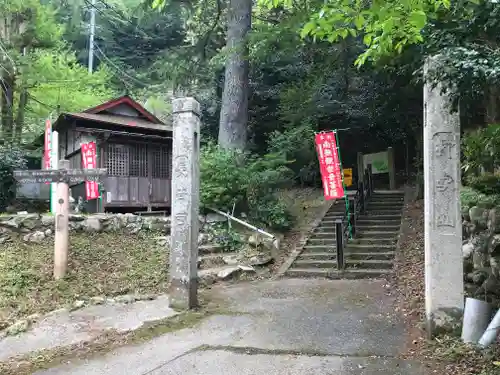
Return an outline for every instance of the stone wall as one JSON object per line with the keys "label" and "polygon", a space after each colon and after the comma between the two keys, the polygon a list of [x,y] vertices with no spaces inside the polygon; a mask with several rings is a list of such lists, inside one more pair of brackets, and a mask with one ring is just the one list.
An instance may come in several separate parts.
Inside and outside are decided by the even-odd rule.
{"label": "stone wall", "polygon": [[464,207],[462,212],[463,222],[463,237],[464,241],[462,250],[464,258],[465,285],[468,295],[478,298],[491,300],[500,306],[500,207],[489,209],[482,208],[476,206],[472,207]]}
{"label": "stone wall", "polygon": [[[136,234],[142,231],[160,231],[166,235],[170,234],[171,220],[169,216],[162,217],[156,216],[141,216],[130,214],[100,214],[86,215],[72,214],[69,218],[70,231],[75,232],[121,232],[127,234]],[[42,242],[46,238],[52,235],[55,227],[55,216],[50,214],[44,214],[28,213],[26,214],[17,214],[0,216],[0,244],[8,242],[13,236],[18,236],[27,242]],[[199,217],[201,226],[220,221],[225,221],[226,219],[213,214]]]}

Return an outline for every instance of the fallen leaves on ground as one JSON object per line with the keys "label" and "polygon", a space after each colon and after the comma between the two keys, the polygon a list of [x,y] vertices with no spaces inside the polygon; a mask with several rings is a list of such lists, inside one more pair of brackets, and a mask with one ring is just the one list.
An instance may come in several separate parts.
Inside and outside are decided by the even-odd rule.
{"label": "fallen leaves on ground", "polygon": [[62,280],[57,281],[52,278],[53,266],[53,239],[40,244],[26,243],[17,238],[11,243],[0,245],[0,325],[7,325],[22,317],[36,313],[44,313],[71,304],[77,300],[104,295],[111,296],[129,293],[165,293],[167,280],[168,255],[164,248],[156,245],[152,234],[127,235],[110,233],[72,233],[70,239],[68,275]]}
{"label": "fallen leaves on ground", "polygon": [[404,317],[406,321],[410,339],[404,354],[405,358],[415,359],[426,363],[429,374],[466,375],[500,375],[500,367],[494,363],[500,359],[500,345],[494,345],[491,349],[481,351],[461,342],[460,337],[449,334],[440,336],[431,341],[426,339],[426,334],[422,326],[425,320],[424,233],[424,204],[422,200],[409,204],[405,209],[403,219],[403,236],[400,243],[400,248],[396,258],[395,269],[395,275],[391,281],[398,297],[397,308]]}

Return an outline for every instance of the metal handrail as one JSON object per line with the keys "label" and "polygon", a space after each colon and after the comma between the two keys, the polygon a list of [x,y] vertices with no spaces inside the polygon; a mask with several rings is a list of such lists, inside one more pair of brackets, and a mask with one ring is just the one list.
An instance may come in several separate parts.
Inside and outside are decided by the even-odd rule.
{"label": "metal handrail", "polygon": [[353,208],[352,213],[347,211],[347,208],[342,218],[335,221],[336,227],[337,266],[339,270],[344,270],[346,265],[345,261],[344,248],[350,236],[355,236],[357,228],[356,224],[358,217],[366,211],[366,204],[373,191],[373,185],[371,173],[371,164],[365,170],[363,181],[360,181],[353,200]]}

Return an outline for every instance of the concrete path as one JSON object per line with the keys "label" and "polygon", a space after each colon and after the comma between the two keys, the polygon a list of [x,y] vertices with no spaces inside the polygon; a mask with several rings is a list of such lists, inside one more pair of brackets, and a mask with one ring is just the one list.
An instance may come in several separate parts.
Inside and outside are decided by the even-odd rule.
{"label": "concrete path", "polygon": [[139,301],[128,304],[120,304],[87,306],[74,312],[66,309],[57,310],[43,317],[31,327],[30,331],[14,336],[8,336],[0,339],[0,361],[4,361],[11,357],[28,354],[34,352],[77,344],[92,340],[101,335],[108,330],[115,330],[119,332],[126,332],[135,330],[148,322],[168,318],[177,315],[175,311],[168,308],[168,296],[161,296],[151,301]]}
{"label": "concrete path", "polygon": [[421,375],[425,372],[418,364],[403,361],[396,358],[405,343],[405,336],[402,324],[394,314],[393,301],[387,296],[384,281],[354,280],[346,281],[283,279],[213,288],[213,292],[228,301],[230,310],[241,312],[233,316],[212,316],[201,323],[198,327],[182,330],[162,336],[140,346],[124,347],[101,357],[86,361],[75,361],[50,370],[38,371],[37,375],[117,375],[235,375],[311,374],[324,375]]}

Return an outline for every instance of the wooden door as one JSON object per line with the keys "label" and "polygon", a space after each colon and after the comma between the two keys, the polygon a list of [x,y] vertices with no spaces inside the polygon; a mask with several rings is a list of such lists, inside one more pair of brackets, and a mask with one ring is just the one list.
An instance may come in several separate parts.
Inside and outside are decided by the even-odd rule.
{"label": "wooden door", "polygon": [[129,163],[130,167],[129,182],[129,198],[130,202],[137,206],[148,207],[150,204],[150,165],[148,154],[148,145],[145,143],[136,143],[129,145]]}
{"label": "wooden door", "polygon": [[151,180],[150,202],[153,206],[162,207],[170,206],[171,196],[171,145],[150,144],[149,147]]}

